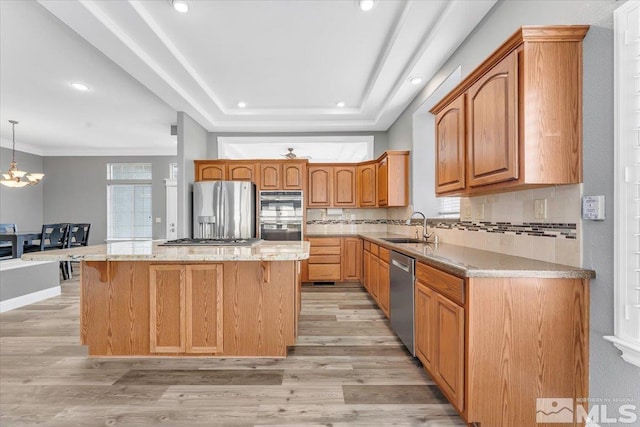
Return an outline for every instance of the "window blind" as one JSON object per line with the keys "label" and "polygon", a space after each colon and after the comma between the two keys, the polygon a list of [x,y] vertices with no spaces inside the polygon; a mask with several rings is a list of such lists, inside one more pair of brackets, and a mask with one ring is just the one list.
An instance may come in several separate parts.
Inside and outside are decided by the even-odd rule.
{"label": "window blind", "polygon": [[153,234],[152,225],[152,163],[108,163],[107,168],[107,240],[114,240],[151,239]]}

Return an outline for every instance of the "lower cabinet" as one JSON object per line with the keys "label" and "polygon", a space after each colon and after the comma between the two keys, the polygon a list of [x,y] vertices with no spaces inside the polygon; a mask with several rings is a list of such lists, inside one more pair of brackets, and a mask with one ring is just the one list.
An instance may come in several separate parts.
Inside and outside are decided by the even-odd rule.
{"label": "lower cabinet", "polygon": [[150,352],[155,353],[220,353],[223,349],[223,270],[220,264],[196,264],[192,265],[158,264],[150,266]]}
{"label": "lower cabinet", "polygon": [[416,355],[449,400],[460,412],[464,411],[464,391],[465,315],[464,308],[442,294],[444,290],[463,286],[463,280],[417,262],[414,303],[415,341]]}
{"label": "lower cabinet", "polygon": [[378,268],[377,270],[378,274],[378,303],[381,309],[388,318],[390,315],[390,290],[389,251],[385,248],[379,247]]}
{"label": "lower cabinet", "polygon": [[389,269],[389,250],[371,242],[365,241],[363,247],[363,285],[368,292],[374,299],[386,316],[390,317],[390,292]]}
{"label": "lower cabinet", "polygon": [[363,260],[362,239],[356,238],[313,237],[308,239],[310,246],[310,257],[305,262],[303,281],[316,282],[356,282],[362,280]]}

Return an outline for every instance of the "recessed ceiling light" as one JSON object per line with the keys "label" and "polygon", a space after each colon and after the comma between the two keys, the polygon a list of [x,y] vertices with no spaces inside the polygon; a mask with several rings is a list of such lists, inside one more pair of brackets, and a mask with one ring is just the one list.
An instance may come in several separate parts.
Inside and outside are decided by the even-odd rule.
{"label": "recessed ceiling light", "polygon": [[240,108],[244,108],[248,105],[245,102],[241,101],[239,102],[238,102],[237,106]]}
{"label": "recessed ceiling light", "polygon": [[185,13],[189,11],[189,6],[187,2],[183,0],[172,0],[172,4],[175,10],[181,13]]}
{"label": "recessed ceiling light", "polygon": [[368,11],[372,10],[375,4],[375,0],[357,0],[356,3],[360,10],[364,11]]}
{"label": "recessed ceiling light", "polygon": [[89,87],[82,83],[74,82],[70,84],[70,85],[77,90],[82,91],[88,91],[89,89]]}
{"label": "recessed ceiling light", "polygon": [[411,84],[416,85],[417,85],[423,82],[423,78],[419,76],[412,76],[408,79]]}
{"label": "recessed ceiling light", "polygon": [[336,103],[336,105],[337,107],[342,108],[346,105],[345,104],[343,101],[340,101]]}

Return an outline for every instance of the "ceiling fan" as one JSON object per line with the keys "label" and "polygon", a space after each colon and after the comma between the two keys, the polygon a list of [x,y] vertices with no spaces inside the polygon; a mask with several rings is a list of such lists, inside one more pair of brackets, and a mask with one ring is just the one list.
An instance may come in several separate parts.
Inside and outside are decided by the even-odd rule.
{"label": "ceiling fan", "polygon": [[280,155],[290,160],[299,159],[309,159],[312,157],[308,156],[299,156],[293,152],[294,150],[294,148],[288,148],[288,153],[284,154],[282,154]]}

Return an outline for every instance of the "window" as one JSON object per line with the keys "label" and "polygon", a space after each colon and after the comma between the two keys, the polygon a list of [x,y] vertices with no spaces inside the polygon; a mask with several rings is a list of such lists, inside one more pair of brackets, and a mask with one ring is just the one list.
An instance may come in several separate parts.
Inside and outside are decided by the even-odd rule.
{"label": "window", "polygon": [[614,245],[615,321],[615,336],[604,337],[622,351],[622,358],[626,361],[640,367],[640,1],[630,1],[617,9],[614,14],[615,38],[614,44],[615,54],[615,154],[616,158],[615,171],[615,241]]}
{"label": "window", "polygon": [[151,163],[109,163],[107,167],[107,240],[127,240],[152,239],[152,181]]}
{"label": "window", "polygon": [[296,155],[300,158],[307,158],[311,162],[359,162],[373,159],[374,151],[374,136],[327,136],[319,137],[313,136],[295,137],[287,136],[285,137],[218,137],[218,158],[223,159],[283,159],[289,148],[293,148]]}
{"label": "window", "polygon": [[178,167],[177,163],[170,163],[170,170],[169,179],[175,180],[178,176]]}
{"label": "window", "polygon": [[442,197],[438,199],[439,208],[438,206],[438,215],[441,217],[460,217],[460,197]]}

